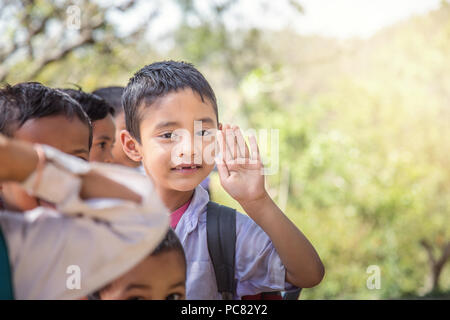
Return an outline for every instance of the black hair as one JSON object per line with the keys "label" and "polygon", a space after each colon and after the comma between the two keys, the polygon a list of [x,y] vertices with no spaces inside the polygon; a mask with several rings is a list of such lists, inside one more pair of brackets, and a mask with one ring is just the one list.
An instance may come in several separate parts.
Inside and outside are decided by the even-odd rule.
{"label": "black hair", "polygon": [[151,256],[155,256],[165,252],[172,251],[172,250],[179,251],[180,255],[181,253],[184,261],[186,265],[186,260],[184,250],[182,245],[178,237],[174,231],[170,227],[166,235],[159,245],[155,248],[151,254]]}
{"label": "black hair", "polygon": [[124,90],[124,87],[114,86],[109,86],[111,87],[107,87],[99,88],[92,92],[94,94],[104,99],[107,103],[113,107],[115,111],[115,115],[118,115],[124,111],[122,105],[122,94]]}
{"label": "black hair", "polygon": [[158,99],[171,92],[189,88],[200,95],[203,102],[205,97],[211,102],[218,121],[217,101],[214,93],[211,87],[205,78],[192,64],[184,62],[168,61],[163,61],[150,64],[144,67],[134,74],[130,80],[122,95],[122,103],[125,113],[126,128],[133,137],[140,143],[140,124],[142,117],[139,112],[141,104],[144,103],[145,107],[149,106]]}
{"label": "black hair", "polygon": [[[169,229],[164,238],[157,247],[153,250],[149,256],[156,256],[160,254],[165,252],[176,251],[181,254],[184,263],[185,269],[187,265],[184,249],[178,237],[172,228]],[[102,288],[87,296],[88,300],[100,300],[100,294],[108,285]]]}
{"label": "black hair", "polygon": [[29,120],[42,118],[50,116],[62,115],[70,119],[76,117],[89,128],[89,149],[91,148],[92,142],[92,128],[91,121],[78,102],[65,93],[59,90],[47,87],[37,82],[24,82],[13,86],[7,85],[0,90],[0,132],[8,136],[13,136],[14,132],[20,128],[23,124]]}
{"label": "black hair", "polygon": [[80,89],[79,90],[69,89],[60,89],[66,93],[78,102],[86,113],[92,122],[100,120],[106,118],[110,113],[113,117],[115,113],[114,108],[109,104],[101,97],[97,95],[90,93],[85,92]]}
{"label": "black hair", "polygon": [[17,94],[16,90],[12,89],[12,87],[7,84],[4,88],[0,89],[0,133],[1,133],[11,138],[18,127],[18,123],[20,119],[21,115],[21,106],[24,105],[23,98],[22,96]]}

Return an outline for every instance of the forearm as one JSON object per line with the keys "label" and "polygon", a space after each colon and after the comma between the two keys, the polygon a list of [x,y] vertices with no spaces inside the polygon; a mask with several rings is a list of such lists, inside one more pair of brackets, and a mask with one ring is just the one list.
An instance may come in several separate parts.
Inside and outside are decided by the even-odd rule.
{"label": "forearm", "polygon": [[324,273],[324,268],[319,256],[312,245],[299,229],[295,226],[275,204],[268,194],[260,200],[241,204],[243,208],[247,213],[267,234],[270,238],[278,254],[286,269],[286,281],[298,287],[306,288],[315,286],[322,280]]}
{"label": "forearm", "polygon": [[[134,201],[138,203],[142,200],[140,196],[125,186],[127,176],[120,177],[119,181],[115,181],[109,178],[107,173],[108,169],[96,169],[100,164],[96,166],[59,151],[48,146],[44,146],[45,164],[41,174],[36,174],[32,176],[24,183],[32,193],[39,197],[56,204],[65,203],[68,198],[75,194],[81,199],[104,198],[111,198]],[[36,178],[38,187],[31,189],[29,188],[36,185]]]}
{"label": "forearm", "polygon": [[[36,169],[39,159],[38,155],[32,144],[8,138],[0,134],[0,182],[16,182],[23,183]],[[84,199],[95,198],[114,198],[139,202],[142,200],[139,195],[122,185],[94,171],[91,171],[86,174],[80,176],[81,181],[80,198]],[[48,183],[44,178],[42,184]],[[73,179],[78,179],[74,174]],[[55,181],[51,181],[50,183],[55,183]]]}
{"label": "forearm", "polygon": [[9,139],[1,135],[0,136],[0,182],[10,181],[19,182],[23,182],[36,168],[38,161],[38,156],[31,144],[25,143],[20,141]]}

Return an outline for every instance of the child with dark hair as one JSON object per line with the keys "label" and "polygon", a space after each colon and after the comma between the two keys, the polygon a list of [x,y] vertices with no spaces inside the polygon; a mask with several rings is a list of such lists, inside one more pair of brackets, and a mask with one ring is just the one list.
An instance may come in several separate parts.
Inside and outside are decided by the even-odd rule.
{"label": "child with dark hair", "polygon": [[92,147],[90,153],[89,161],[112,163],[113,159],[112,151],[115,144],[115,126],[114,119],[115,109],[99,96],[79,90],[69,89],[60,89],[78,102],[91,120],[93,129],[93,138]]}
{"label": "child with dark hair", "polygon": [[[58,144],[57,148],[64,152],[81,158],[87,160],[89,155],[89,151],[92,145],[92,126],[89,118],[77,102],[73,100],[70,96],[60,91],[46,87],[39,83],[35,82],[26,82],[11,86],[7,86],[2,89],[2,102],[0,105],[0,132],[9,136],[16,136],[25,137],[25,140],[32,140],[39,137],[45,140],[52,139]],[[64,132],[64,136],[60,134],[55,137],[55,131],[49,132],[44,129],[50,126],[61,133]]]}
{"label": "child with dark hair", "polygon": [[[10,289],[9,298],[24,299],[77,299],[104,286],[134,267],[155,248],[167,231],[168,225],[167,209],[155,195],[152,184],[139,173],[123,167],[98,163],[88,163],[90,139],[90,121],[78,103],[65,93],[36,83],[25,83],[0,89],[0,183],[4,205],[0,210],[0,241],[0,251],[1,287]],[[78,280],[70,282],[72,270],[79,270]]]}
{"label": "child with dark hair", "polygon": [[[0,91],[0,132],[4,135],[33,143],[39,143],[49,145],[63,152],[87,161],[92,143],[92,128],[90,120],[79,104],[64,92],[46,87],[39,83],[33,82],[26,82],[12,86],[8,85]],[[29,196],[24,190],[14,184],[9,184],[2,187],[2,197],[3,205],[8,205],[21,210],[27,210],[41,204],[40,200]]]}
{"label": "child with dark hair", "polygon": [[106,300],[180,300],[185,299],[186,265],[186,260],[183,248],[177,236],[174,231],[170,229],[160,244],[147,257],[131,270],[106,286],[88,297],[91,300],[97,299]]}
{"label": "child with dark hair", "polygon": [[107,87],[99,88],[91,93],[101,97],[102,98],[110,105],[114,108],[116,116],[123,112],[122,101],[121,101],[124,88],[125,87],[115,86],[109,86],[111,87]]}
{"label": "child with dark hair", "polygon": [[[238,126],[223,125],[219,123],[216,97],[211,87],[201,73],[190,64],[182,62],[165,61],[151,64],[138,71],[130,80],[122,96],[127,130],[121,132],[121,140],[124,150],[131,159],[143,162],[147,174],[154,183],[158,193],[167,207],[172,211],[171,224],[183,244],[187,259],[187,299],[221,299],[208,249],[206,231],[206,214],[209,197],[207,192],[199,185],[212,170],[216,162],[222,186],[240,204],[247,214],[236,214],[235,288],[232,294],[234,299],[270,291],[292,290],[312,287],[320,283],[324,274],[324,267],[313,246],[303,234],[274,203],[265,189],[263,169],[255,137],[249,136],[250,150]],[[220,155],[215,154],[215,142],[220,146]]]}
{"label": "child with dark hair", "polygon": [[121,98],[124,88],[116,86],[100,88],[92,92],[94,94],[104,99],[108,104],[114,108],[114,120],[116,129],[115,134],[115,143],[112,150],[113,160],[114,163],[124,165],[129,167],[138,168],[142,163],[134,161],[127,156],[124,152],[122,146],[120,142],[120,132],[126,128],[125,123],[124,111],[122,105]]}

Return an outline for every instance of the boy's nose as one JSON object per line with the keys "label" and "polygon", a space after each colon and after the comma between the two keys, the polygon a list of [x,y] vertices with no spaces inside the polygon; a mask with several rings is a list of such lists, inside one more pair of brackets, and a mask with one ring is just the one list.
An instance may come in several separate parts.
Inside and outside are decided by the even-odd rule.
{"label": "boy's nose", "polygon": [[180,150],[179,157],[181,158],[185,156],[189,156],[189,155],[193,157],[197,156],[199,154],[198,151],[193,148],[189,150]]}
{"label": "boy's nose", "polygon": [[108,152],[107,153],[104,160],[105,163],[113,163],[114,158],[112,154],[112,150]]}
{"label": "boy's nose", "polygon": [[182,148],[180,149],[178,155],[179,159],[184,159],[182,160],[187,161],[197,163],[201,158],[201,150],[200,150],[192,145],[189,146],[185,148]]}

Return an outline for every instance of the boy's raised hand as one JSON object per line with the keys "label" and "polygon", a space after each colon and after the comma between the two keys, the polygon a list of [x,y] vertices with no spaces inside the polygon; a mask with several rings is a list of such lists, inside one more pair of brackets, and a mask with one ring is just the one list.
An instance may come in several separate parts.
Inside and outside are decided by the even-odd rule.
{"label": "boy's raised hand", "polygon": [[300,288],[309,288],[319,284],[324,275],[324,267],[315,249],[302,233],[285,215],[277,206],[265,190],[263,168],[255,136],[249,136],[250,152],[238,127],[231,128],[227,124],[217,134],[217,141],[220,149],[220,155],[215,158],[222,186],[234,199],[238,201],[248,216],[262,228],[270,238],[286,269],[286,281]]}
{"label": "boy's raised hand", "polygon": [[222,129],[217,131],[217,138],[220,154],[215,158],[217,167],[222,185],[229,194],[242,205],[253,203],[265,199],[268,195],[265,189],[264,181],[263,168],[255,136],[249,136],[250,151],[238,126],[224,125]]}

